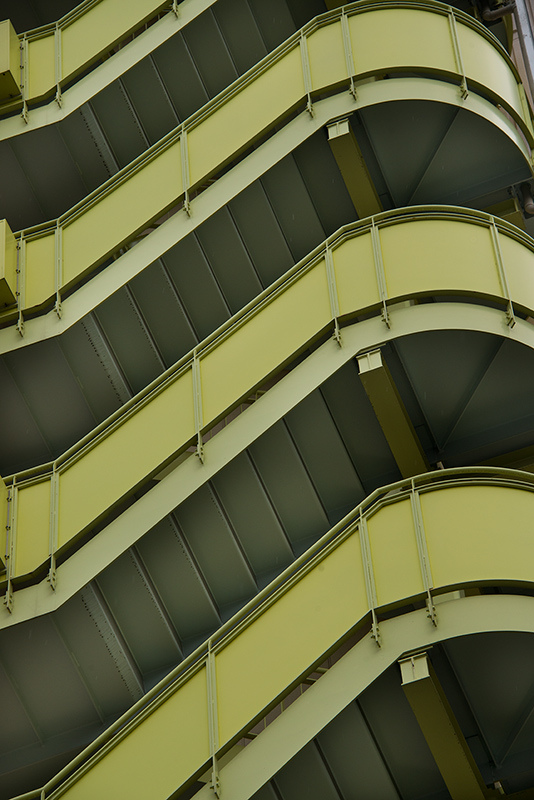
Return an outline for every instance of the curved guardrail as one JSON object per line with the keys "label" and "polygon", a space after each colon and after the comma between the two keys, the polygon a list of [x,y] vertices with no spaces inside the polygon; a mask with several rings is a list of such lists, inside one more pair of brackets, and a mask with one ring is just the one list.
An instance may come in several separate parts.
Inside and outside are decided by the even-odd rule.
{"label": "curved guardrail", "polygon": [[[433,601],[435,595],[455,589],[486,585],[533,589],[534,559],[529,522],[534,513],[534,476],[511,470],[475,467],[440,471],[405,480],[376,491],[329,532],[70,763],[41,789],[23,796],[74,800],[105,795],[119,778],[122,792],[134,800],[167,798],[211,764],[217,769],[217,758],[334,649],[346,636],[368,625],[380,645],[379,613],[395,607],[397,615],[413,610],[413,603],[425,598],[430,619],[440,625]],[[194,717],[196,725],[185,724]]]}
{"label": "curved guardrail", "polygon": [[481,212],[449,207],[429,207],[391,211],[344,227],[112,416],[55,461],[7,479],[9,496],[8,522],[7,597],[11,595],[12,581],[30,575],[50,562],[53,581],[56,553],[67,552],[79,535],[89,529],[117,503],[195,441],[202,456],[202,436],[243,399],[328,329],[363,313],[381,313],[385,323],[389,324],[389,304],[406,299],[436,295],[501,304],[509,324],[514,324],[516,310],[534,317],[534,241],[511,225]]}
{"label": "curved guardrail", "polygon": [[[126,3],[116,0],[85,0],[57,21],[26,32],[17,36],[10,25],[12,50],[9,62],[11,81],[9,85],[5,80],[0,93],[0,114],[11,113],[22,106],[22,116],[27,119],[28,107],[55,93],[55,100],[61,105],[62,88],[98,61],[101,56],[110,52],[117,43],[125,39],[163,11],[173,11],[178,14],[178,0],[138,0]],[[2,25],[10,24],[7,20]],[[13,97],[15,89],[17,97]]]}
{"label": "curved guardrail", "polygon": [[458,103],[471,90],[484,101],[481,111],[493,125],[499,125],[531,164],[531,147],[534,143],[529,109],[515,68],[499,42],[471,17],[435,2],[360,2],[317,17],[239,80],[97,190],[54,222],[17,233],[16,246],[5,257],[5,275],[11,274],[11,300],[18,308],[1,313],[0,324],[18,319],[19,331],[23,331],[23,314],[45,308],[55,299],[57,313],[61,314],[61,296],[171,208],[189,207],[190,195],[255,142],[305,103],[313,114],[313,97],[350,88],[356,94],[358,80],[407,73],[458,84]]}

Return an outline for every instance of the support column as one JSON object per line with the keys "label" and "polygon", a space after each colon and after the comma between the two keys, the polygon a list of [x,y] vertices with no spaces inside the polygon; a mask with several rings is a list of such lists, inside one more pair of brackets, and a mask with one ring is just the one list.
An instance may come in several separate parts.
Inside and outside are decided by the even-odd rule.
{"label": "support column", "polygon": [[418,437],[386,364],[383,362],[380,350],[375,350],[357,358],[361,381],[368,396],[401,473],[402,477],[409,477],[429,471],[430,467]]}
{"label": "support column", "polygon": [[329,143],[355,208],[360,219],[381,212],[383,208],[369,173],[355,135],[348,119],[343,119],[327,126]]}
{"label": "support column", "polygon": [[496,794],[487,788],[448,701],[429,660],[426,652],[419,652],[399,660],[402,679],[402,687],[413,711],[450,794],[452,800],[483,800]]}

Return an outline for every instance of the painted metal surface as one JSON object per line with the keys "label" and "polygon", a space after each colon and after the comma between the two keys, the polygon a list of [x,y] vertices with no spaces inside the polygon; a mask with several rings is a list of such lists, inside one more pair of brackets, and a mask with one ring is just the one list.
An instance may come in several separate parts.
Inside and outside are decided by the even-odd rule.
{"label": "painted metal surface", "polygon": [[[534,481],[523,473],[492,468],[467,468],[427,474],[379,489],[352,512],[258,596],[44,787],[41,797],[87,798],[119,786],[131,797],[167,797],[189,779],[198,774],[253,723],[263,711],[313,669],[338,642],[361,625],[369,623],[379,609],[407,606],[428,594],[424,588],[430,575],[430,606],[435,595],[457,588],[480,584],[520,586],[533,583],[534,562],[525,521],[532,513]],[[214,675],[210,690],[207,671],[211,658]],[[483,525],[473,525],[473,519],[480,521],[481,508],[487,509]],[[194,732],[182,721],[195,716]],[[414,513],[414,497],[420,505],[421,517]],[[374,625],[373,637],[380,642]],[[500,534],[506,526],[506,539]]]}
{"label": "painted metal surface", "polygon": [[[353,647],[300,697],[227,764],[221,764],[219,778],[222,790],[233,800],[249,800],[298,753],[322,731],[375,681],[392,664],[406,653],[459,637],[503,631],[512,631],[530,634],[534,633],[533,620],[534,601],[529,596],[499,594],[464,597],[440,604],[438,627],[430,626],[424,609],[382,621],[383,645],[378,649],[369,633]],[[205,785],[195,796],[195,800],[211,800],[213,795],[209,787]],[[377,776],[370,766],[372,786],[376,788]],[[390,796],[399,796],[395,789]]]}
{"label": "painted metal surface", "polygon": [[[194,199],[194,215],[175,214],[149,235],[124,253],[111,265],[66,297],[61,297],[61,318],[53,311],[24,319],[24,336],[20,336],[14,326],[0,329],[0,350],[4,352],[24,347],[34,342],[60,334],[176,244],[181,241],[227,203],[325,125],[334,118],[350,113],[351,109],[364,109],[380,103],[395,105],[399,101],[425,100],[467,111],[473,118],[499,130],[500,146],[494,156],[515,151],[520,159],[525,158],[525,175],[529,172],[527,162],[529,150],[513,122],[498,112],[490,102],[473,93],[465,100],[461,100],[457,87],[452,84],[427,78],[399,78],[395,80],[373,81],[359,86],[357,102],[349,92],[331,96],[317,101],[314,105],[314,118],[304,111],[227,172]],[[16,320],[19,316],[16,312],[4,311],[3,321]],[[447,191],[455,187],[454,181]]]}
{"label": "painted metal surface", "polygon": [[[473,96],[489,101],[490,114],[486,109],[483,114],[514,139],[518,138],[511,117],[522,133],[521,148],[530,164],[533,139],[529,111],[514,67],[499,43],[470,17],[433,3],[407,7],[365,3],[319,16],[196,114],[83,201],[52,223],[19,233],[21,288],[16,319],[21,333],[23,311],[43,308],[55,297],[57,314],[61,314],[61,294],[78,282],[170,208],[183,206],[189,213],[191,195],[279,121],[291,114],[306,99],[313,113],[313,97],[321,92],[343,89],[347,82],[403,71],[420,73],[419,96],[425,98],[427,80],[437,76],[446,81],[457,80],[456,94],[461,105],[470,101],[469,87]],[[393,42],[406,40],[411,47],[393,46]],[[375,101],[380,103],[381,86],[378,80]],[[350,46],[351,59],[343,57],[343,48]],[[370,41],[380,43],[371,49],[365,43]],[[348,75],[354,62],[356,75]],[[432,40],[430,51],[423,43]]]}
{"label": "painted metal surface", "polygon": [[[169,4],[150,0],[135,0],[126,4],[113,0],[86,0],[56,22],[20,35],[18,39],[20,54],[12,68],[13,83],[20,86],[24,117],[28,114],[28,105],[55,93],[57,103],[61,103],[62,84],[73,80],[82,70],[86,69],[114,47],[117,42],[126,38],[147,20],[166,8]],[[21,103],[9,99],[14,93],[4,91],[0,98],[4,103],[0,108],[0,112],[10,112]]]}
{"label": "painted metal surface", "polygon": [[[470,296],[491,304],[498,300],[503,307],[502,318],[509,325],[515,324],[514,307],[534,316],[534,285],[533,280],[534,242],[515,228],[483,213],[445,208],[394,211],[345,227],[261,295],[120,410],[56,461],[28,473],[19,473],[8,481],[17,511],[12,527],[13,555],[9,564],[9,579],[30,574],[50,560],[52,573],[57,552],[65,548],[123,498],[194,441],[202,442],[202,435],[238,403],[336,322],[335,311],[345,320],[363,312],[379,311],[396,301],[430,295]],[[332,291],[337,297],[337,309],[332,309]]]}
{"label": "painted metal surface", "polygon": [[56,567],[56,588],[53,592],[46,581],[18,588],[11,611],[0,613],[0,627],[10,627],[33,617],[37,608],[42,614],[54,611],[159,523],[179,505],[194,494],[234,459],[359,353],[367,351],[386,341],[390,342],[424,332],[479,332],[498,338],[503,336],[528,351],[534,350],[534,327],[522,319],[511,330],[507,325],[502,311],[495,308],[463,303],[444,302],[408,306],[401,304],[391,309],[392,328],[387,329],[378,316],[344,327],[342,349],[333,339],[325,342],[259,399],[204,444],[205,460],[203,464],[192,455],[177,465],[171,465],[168,474],[132,505],[105,525],[97,535]]}

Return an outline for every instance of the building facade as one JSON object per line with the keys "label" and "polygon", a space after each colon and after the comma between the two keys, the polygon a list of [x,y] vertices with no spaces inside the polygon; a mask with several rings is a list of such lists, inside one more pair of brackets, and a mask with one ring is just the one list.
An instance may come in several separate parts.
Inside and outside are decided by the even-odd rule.
{"label": "building facade", "polygon": [[533,40],[530,4],[442,3],[428,0],[185,0],[178,2],[99,0],[3,0],[0,38],[0,499],[2,523],[0,637],[0,798],[182,798],[244,800],[452,800],[534,796],[534,544],[534,357]]}

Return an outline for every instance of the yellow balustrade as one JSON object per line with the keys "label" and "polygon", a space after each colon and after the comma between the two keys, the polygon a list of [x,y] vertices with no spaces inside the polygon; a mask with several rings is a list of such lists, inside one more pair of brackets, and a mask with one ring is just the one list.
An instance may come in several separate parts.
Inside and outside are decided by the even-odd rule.
{"label": "yellow balustrade", "polygon": [[509,324],[514,324],[514,308],[534,317],[534,241],[511,225],[481,212],[446,207],[394,210],[345,227],[305,259],[108,420],[52,464],[9,478],[11,502],[9,579],[32,574],[91,527],[117,503],[197,439],[242,400],[330,328],[336,318],[348,321],[358,314],[381,311],[387,322],[389,305],[403,299],[439,295],[500,302]]}
{"label": "yellow balustrade", "polygon": [[[463,468],[419,476],[376,491],[250,603],[45,786],[39,798],[79,800],[101,796],[123,795],[135,800],[167,798],[219,756],[333,650],[347,636],[370,622],[379,643],[379,612],[393,607],[401,614],[412,610],[414,601],[426,600],[432,616],[436,594],[477,585],[531,587],[534,582],[534,551],[529,521],[534,514],[534,479],[524,473],[492,468]],[[195,717],[194,731],[186,722]]]}
{"label": "yellow balustrade", "polygon": [[[515,67],[497,40],[472,18],[439,3],[359,3],[319,16],[182,125],[79,204],[52,223],[18,233],[20,277],[19,314],[48,307],[55,297],[59,314],[61,296],[171,207],[189,206],[190,194],[306,101],[311,111],[314,96],[333,91],[343,91],[356,80],[408,72],[418,74],[421,97],[426,97],[428,77],[458,84],[458,103],[468,90],[486,99],[481,110],[492,124],[500,126],[531,164],[532,132],[530,114]],[[14,312],[4,312],[4,321],[17,318]]]}
{"label": "yellow balustrade", "polygon": [[[110,52],[117,43],[126,38],[159,12],[170,8],[170,3],[159,0],[130,0],[126,3],[119,0],[86,0],[55,23],[49,24],[15,37],[16,47],[12,45],[12,55],[7,66],[10,81],[0,82],[0,113],[10,112],[22,102],[24,115],[28,114],[28,106],[54,93],[61,103],[61,88],[94,63],[103,55]],[[12,41],[14,32],[12,26],[9,26]],[[18,101],[12,100],[14,94],[19,96]]]}

